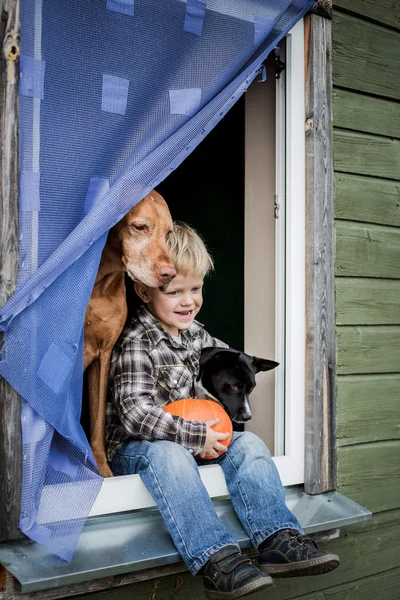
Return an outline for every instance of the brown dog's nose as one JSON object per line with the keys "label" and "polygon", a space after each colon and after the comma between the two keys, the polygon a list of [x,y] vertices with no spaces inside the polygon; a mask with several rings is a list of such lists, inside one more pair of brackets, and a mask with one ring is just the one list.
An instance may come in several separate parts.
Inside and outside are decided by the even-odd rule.
{"label": "brown dog's nose", "polygon": [[159,275],[160,278],[167,283],[173,279],[176,275],[176,270],[174,266],[170,265],[165,265],[161,267],[160,267],[158,271]]}

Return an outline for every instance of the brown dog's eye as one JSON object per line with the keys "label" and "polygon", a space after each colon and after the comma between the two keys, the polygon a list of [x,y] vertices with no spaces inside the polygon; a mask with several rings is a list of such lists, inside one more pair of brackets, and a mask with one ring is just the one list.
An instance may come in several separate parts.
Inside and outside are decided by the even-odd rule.
{"label": "brown dog's eye", "polygon": [[147,225],[145,224],[132,224],[132,226],[135,230],[139,231],[143,231],[147,229]]}
{"label": "brown dog's eye", "polygon": [[237,391],[239,390],[237,389],[239,389],[237,385],[231,384],[230,386],[232,390]]}

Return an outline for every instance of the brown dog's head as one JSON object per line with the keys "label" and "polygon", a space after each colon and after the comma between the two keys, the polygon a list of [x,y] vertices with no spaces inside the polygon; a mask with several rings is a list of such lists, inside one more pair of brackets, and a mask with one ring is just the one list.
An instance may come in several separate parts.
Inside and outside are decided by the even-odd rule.
{"label": "brown dog's head", "polygon": [[166,243],[168,234],[172,231],[173,223],[168,207],[162,196],[153,190],[128,212],[125,216],[112,230],[112,243],[120,245],[122,264],[129,277],[135,281],[139,281],[150,287],[157,287],[168,284],[177,273],[168,252]]}

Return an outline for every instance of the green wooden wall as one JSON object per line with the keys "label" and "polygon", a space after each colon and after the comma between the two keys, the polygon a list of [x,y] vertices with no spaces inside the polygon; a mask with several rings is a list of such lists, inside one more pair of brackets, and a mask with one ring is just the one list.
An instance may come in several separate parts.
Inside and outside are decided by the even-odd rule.
{"label": "green wooden wall", "polygon": [[[333,77],[336,250],[336,305],[338,368],[337,384],[338,412],[337,430],[339,467],[338,478],[340,491],[374,512],[373,520],[360,526],[344,528],[339,538],[324,545],[341,556],[341,566],[333,573],[312,578],[275,581],[274,586],[265,592],[251,596],[255,600],[369,600],[377,597],[381,600],[398,600],[400,596],[400,434],[399,422],[400,402],[400,102],[400,2],[396,0],[335,0],[333,23]],[[203,599],[201,579],[184,575],[86,596],[94,599],[199,600]]]}
{"label": "green wooden wall", "polygon": [[[336,0],[333,23],[333,78],[335,198],[336,253],[335,257],[337,342],[338,476],[339,490],[374,512],[373,521],[366,526],[352,530],[354,552],[360,556],[344,587],[340,580],[343,565],[333,578],[335,586],[310,598],[372,598],[379,594],[380,599],[397,600],[400,596],[400,361],[400,9],[400,3],[389,0]],[[382,562],[382,543],[391,546],[390,556]],[[364,536],[367,530],[374,532],[369,543]],[[390,523],[390,543],[386,527]],[[373,571],[363,570],[368,563]]]}

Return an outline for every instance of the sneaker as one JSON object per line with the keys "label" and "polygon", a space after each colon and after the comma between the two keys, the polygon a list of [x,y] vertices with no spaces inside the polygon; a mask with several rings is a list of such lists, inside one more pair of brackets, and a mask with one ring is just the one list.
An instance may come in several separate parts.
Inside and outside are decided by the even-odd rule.
{"label": "sneaker", "polygon": [[275,577],[288,577],[312,575],[319,575],[330,571],[338,567],[340,561],[338,556],[327,551],[319,549],[315,541],[295,529],[281,529],[263,542],[259,548],[259,568],[264,572]]}
{"label": "sneaker", "polygon": [[230,545],[225,547],[213,554],[202,570],[205,593],[207,599],[212,600],[232,600],[260,590],[272,584],[272,579],[254,566],[248,556],[242,554],[236,545]]}

